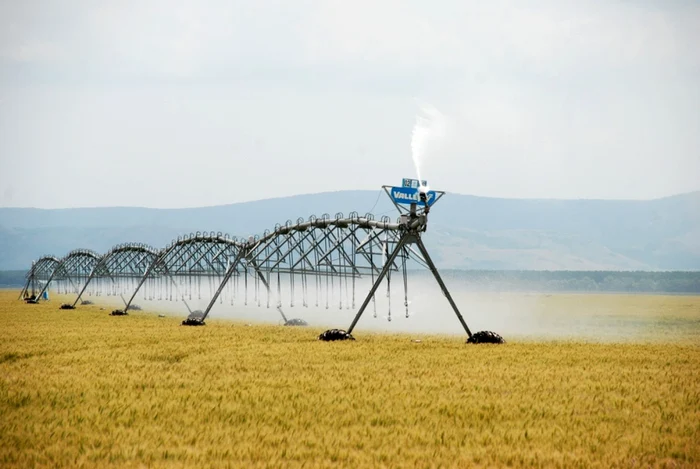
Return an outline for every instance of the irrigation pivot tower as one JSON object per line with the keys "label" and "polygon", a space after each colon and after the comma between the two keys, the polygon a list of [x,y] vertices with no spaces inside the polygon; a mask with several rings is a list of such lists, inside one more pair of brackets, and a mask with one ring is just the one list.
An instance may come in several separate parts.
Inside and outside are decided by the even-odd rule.
{"label": "irrigation pivot tower", "polygon": [[[398,242],[390,254],[379,275],[376,279],[346,333],[351,334],[382,281],[393,266],[398,255],[403,253],[406,258],[410,257],[409,246],[416,245],[425,263],[435,278],[467,335],[471,338],[472,334],[430,256],[421,238],[423,232],[427,231],[428,215],[432,206],[443,196],[445,192],[429,191],[426,183],[405,178],[402,187],[398,188],[387,186],[382,186],[400,213],[399,222],[396,230],[399,234]],[[417,194],[419,200],[414,200]],[[407,200],[408,208],[404,205]],[[420,187],[415,187],[417,182]]]}
{"label": "irrigation pivot tower", "polygon": [[[397,240],[387,259],[349,327],[347,331],[336,329],[329,330],[320,335],[319,339],[328,341],[353,339],[352,332],[375,294],[381,283],[394,267],[396,260],[399,256],[403,256],[404,278],[404,288],[407,289],[406,282],[406,261],[410,258],[417,260],[428,268],[434,277],[460,323],[468,336],[468,343],[505,343],[501,336],[491,331],[482,331],[472,334],[427,250],[422,240],[422,235],[427,229],[429,212],[434,204],[444,196],[444,191],[430,191],[426,181],[420,181],[412,179],[403,179],[401,187],[383,186],[384,190],[400,213],[398,223],[387,228],[397,233]],[[406,296],[406,309],[409,303]],[[413,246],[417,248],[419,252],[414,251]]]}
{"label": "irrigation pivot tower", "polygon": [[[24,291],[42,281],[41,294],[30,297],[38,301],[51,282],[66,294],[77,294],[75,301],[62,307],[73,309],[84,294],[121,296],[125,309],[112,311],[121,315],[132,309],[139,309],[133,303],[139,293],[147,300],[174,300],[183,302],[190,314],[182,325],[203,325],[217,302],[229,301],[274,308],[286,325],[306,325],[303,319],[287,318],[282,304],[329,308],[335,300],[340,309],[356,309],[357,278],[371,278],[371,286],[347,330],[331,329],[320,335],[321,340],[353,339],[352,333],[371,302],[376,313],[375,293],[385,279],[389,298],[392,272],[402,272],[406,317],[408,313],[407,264],[409,260],[427,268],[431,272],[471,342],[503,342],[499,335],[486,331],[472,334],[429,254],[421,236],[427,230],[429,213],[445,192],[429,190],[424,180],[404,179],[400,187],[382,186],[399,213],[396,221],[385,215],[378,220],[370,213],[361,216],[357,213],[315,216],[279,224],[261,235],[240,239],[218,232],[199,232],[181,236],[160,250],[138,243],[122,243],[103,255],[77,248],[61,259],[46,255],[34,263],[28,275]],[[193,300],[207,300],[205,309],[193,311],[186,299]]]}

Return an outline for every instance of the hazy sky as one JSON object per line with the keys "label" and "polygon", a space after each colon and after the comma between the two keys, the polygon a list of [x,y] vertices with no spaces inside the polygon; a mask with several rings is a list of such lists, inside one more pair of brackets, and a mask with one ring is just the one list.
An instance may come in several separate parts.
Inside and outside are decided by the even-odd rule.
{"label": "hazy sky", "polygon": [[427,149],[423,174],[435,189],[486,196],[568,198],[651,198],[700,189],[700,1],[426,1],[372,0],[70,1],[0,0],[0,206],[46,207],[109,206],[192,207],[341,189],[375,189],[415,174],[411,157],[411,133],[419,103],[430,103],[447,116],[448,124],[443,140]]}

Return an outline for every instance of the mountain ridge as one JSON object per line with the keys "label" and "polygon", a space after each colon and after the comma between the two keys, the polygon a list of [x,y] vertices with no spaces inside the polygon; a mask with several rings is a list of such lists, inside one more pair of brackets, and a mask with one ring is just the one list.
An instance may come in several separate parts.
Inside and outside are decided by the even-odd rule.
{"label": "mountain ridge", "polygon": [[[296,197],[317,196],[346,192],[361,192],[378,194],[378,191],[374,190],[356,189],[345,190],[314,192],[296,194],[228,203],[190,207],[159,207],[137,206],[123,206],[119,205],[109,206],[91,206],[46,208],[36,207],[0,207],[0,210],[26,210],[49,211],[92,209],[135,209],[158,210],[187,210],[223,207],[292,198]],[[462,197],[468,197],[482,199],[518,201],[535,201],[539,202],[552,201],[570,202],[579,201],[622,202],[649,202],[688,196],[700,197],[700,190],[696,190],[659,197],[641,199],[607,198],[545,198],[535,197],[517,198],[486,196],[445,191],[446,196],[454,195]],[[379,193],[381,196],[381,189]]]}
{"label": "mountain ridge", "polygon": [[[506,199],[449,193],[432,209],[426,240],[436,261],[441,267],[471,269],[575,270],[700,270],[700,191],[647,200],[561,199]],[[388,197],[379,191],[335,191],[195,208],[100,207],[53,209],[23,208],[0,208],[0,270],[28,268],[32,260],[48,252],[61,257],[74,248],[89,248],[103,253],[114,245],[125,242],[141,242],[161,247],[182,234],[199,231],[220,231],[235,236],[246,236],[273,229],[276,223],[327,213],[332,217],[338,212],[348,213],[353,209],[362,215],[371,209],[377,218],[383,215],[395,218],[397,213]]]}

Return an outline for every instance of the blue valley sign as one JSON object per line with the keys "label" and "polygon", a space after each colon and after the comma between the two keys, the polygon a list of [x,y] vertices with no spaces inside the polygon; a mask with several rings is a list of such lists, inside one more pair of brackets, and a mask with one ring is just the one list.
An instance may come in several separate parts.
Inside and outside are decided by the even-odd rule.
{"label": "blue valley sign", "polygon": [[[394,203],[410,205],[411,203],[415,203],[420,206],[426,205],[420,200],[419,185],[419,181],[411,179],[404,179],[402,183],[402,187],[392,187],[390,192]],[[433,191],[427,191],[427,199],[428,205],[432,204],[436,198],[436,193]],[[423,181],[423,186],[427,186],[427,182]]]}

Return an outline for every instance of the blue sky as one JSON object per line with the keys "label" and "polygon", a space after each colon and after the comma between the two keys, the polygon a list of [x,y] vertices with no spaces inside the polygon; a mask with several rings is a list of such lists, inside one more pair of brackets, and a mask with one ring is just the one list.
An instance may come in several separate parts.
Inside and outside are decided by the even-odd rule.
{"label": "blue sky", "polygon": [[421,101],[441,110],[448,124],[442,138],[425,151],[423,175],[437,189],[484,196],[566,198],[652,198],[700,189],[700,2],[501,1],[213,1],[38,1],[0,2],[0,206],[68,207],[100,206],[192,207],[341,189],[374,189],[415,174],[411,157],[411,133]]}

